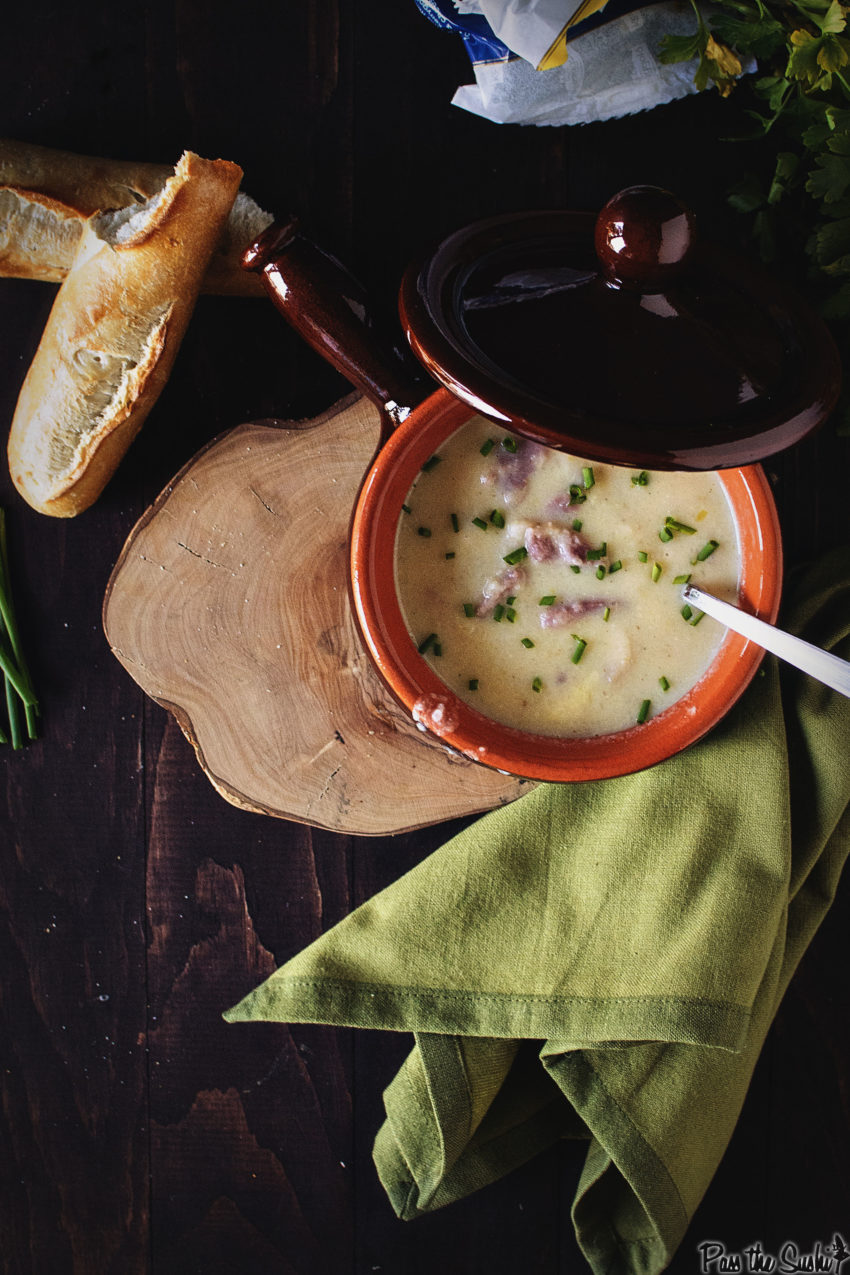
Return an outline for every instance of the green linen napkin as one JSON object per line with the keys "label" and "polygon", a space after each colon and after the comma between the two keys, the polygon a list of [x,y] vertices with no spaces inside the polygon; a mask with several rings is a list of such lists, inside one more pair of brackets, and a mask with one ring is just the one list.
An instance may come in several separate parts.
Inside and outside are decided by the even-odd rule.
{"label": "green linen napkin", "polygon": [[[561,1137],[586,1137],[590,1144],[572,1210],[577,1239],[594,1271],[660,1272],[678,1245],[731,1137],[764,1038],[792,973],[832,900],[850,844],[850,701],[803,676],[769,661],[738,706],[702,743],[648,772],[597,783],[541,786],[512,805],[483,817],[291,960],[224,1016],[230,1021],[283,1020],[414,1031],[415,1047],[385,1093],[386,1118],[373,1148],[379,1175],[398,1215],[406,1219],[449,1203],[495,1180]],[[784,624],[850,657],[850,548],[805,573],[805,591],[792,596]]]}

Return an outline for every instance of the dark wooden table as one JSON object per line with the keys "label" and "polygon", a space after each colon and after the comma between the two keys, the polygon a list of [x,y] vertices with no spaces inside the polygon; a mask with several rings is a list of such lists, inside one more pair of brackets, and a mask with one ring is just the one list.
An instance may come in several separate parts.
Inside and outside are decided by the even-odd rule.
{"label": "dark wooden table", "polygon": [[[174,473],[208,439],[245,419],[313,416],[347,390],[261,300],[201,299],[170,383],[115,479],[95,507],[74,521],[45,519],[23,505],[0,473],[25,638],[44,708],[43,737],[24,751],[0,756],[4,795],[0,841],[0,1267],[5,1275],[303,1275],[307,1272],[581,1272],[568,1214],[583,1151],[561,1145],[485,1192],[416,1223],[397,1222],[376,1179],[369,1152],[382,1115],[380,1095],[410,1045],[404,1036],[311,1027],[226,1027],[219,1014],[282,961],[442,843],[453,827],[376,840],[335,835],[237,810],[214,792],[174,720],[141,693],[108,651],[99,612],[109,572],[134,522]],[[737,107],[708,95],[624,121],[572,130],[498,128],[449,106],[452,91],[470,76],[460,44],[428,25],[409,0],[389,5],[323,0],[231,3],[47,4],[37,1],[5,17],[0,64],[6,135],[87,153],[173,162],[183,147],[241,163],[246,191],[274,212],[297,211],[320,239],[349,261],[389,309],[404,263],[426,240],[483,214],[529,206],[597,207],[618,187],[644,180],[673,187],[697,205],[717,238],[740,232],[723,202],[728,181],[753,155],[722,140]],[[847,937],[850,898],[844,889],[801,966],[771,1032],[734,1139],[672,1268],[696,1271],[698,1241],[713,1237],[734,1250],[755,1239],[774,1252],[786,1238],[806,1247],[850,1226]],[[816,440],[771,464],[791,563],[847,537],[848,445],[828,426]],[[0,414],[6,426],[54,294],[51,285],[0,280]]]}

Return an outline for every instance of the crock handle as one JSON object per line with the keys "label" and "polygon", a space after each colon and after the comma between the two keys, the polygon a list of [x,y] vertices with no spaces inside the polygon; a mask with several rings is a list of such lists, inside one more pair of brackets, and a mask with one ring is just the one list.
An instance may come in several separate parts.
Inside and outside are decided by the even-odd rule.
{"label": "crock handle", "polygon": [[399,424],[425,395],[394,352],[381,349],[372,328],[372,313],[364,290],[342,264],[300,234],[296,218],[284,223],[273,223],[242,253],[242,268],[261,274],[264,286],[275,305],[306,342],[385,412],[393,424]]}

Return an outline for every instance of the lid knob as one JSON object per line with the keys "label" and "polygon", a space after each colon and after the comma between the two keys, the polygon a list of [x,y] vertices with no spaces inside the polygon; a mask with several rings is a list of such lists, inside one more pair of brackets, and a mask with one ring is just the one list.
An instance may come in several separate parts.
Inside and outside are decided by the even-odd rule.
{"label": "lid knob", "polygon": [[595,248],[604,276],[615,286],[648,293],[662,291],[672,282],[690,256],[696,241],[695,219],[690,209],[671,192],[652,186],[634,186],[619,192],[601,210],[595,225]]}

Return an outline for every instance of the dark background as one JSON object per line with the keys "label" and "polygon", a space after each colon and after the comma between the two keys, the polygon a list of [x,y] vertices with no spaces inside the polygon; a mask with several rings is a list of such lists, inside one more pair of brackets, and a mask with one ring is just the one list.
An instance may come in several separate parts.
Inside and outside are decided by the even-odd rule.
{"label": "dark background", "polygon": [[[44,710],[43,738],[20,753],[2,750],[0,820],[0,1269],[6,1275],[224,1275],[302,1275],[306,1272],[581,1272],[569,1214],[583,1149],[563,1144],[477,1196],[412,1224],[396,1221],[371,1166],[371,1141],[382,1118],[381,1095],[411,1043],[405,1036],[298,1026],[225,1026],[219,1015],[274,967],[446,840],[454,825],[381,840],[338,836],[234,809],[213,791],[173,719],[144,696],[107,650],[99,612],[110,571],[138,515],[206,440],[248,418],[313,416],[347,391],[347,385],[299,342],[265,301],[202,297],[167,388],[117,475],[95,507],[73,521],[45,519],[20,502],[2,465],[0,481],[26,644]],[[763,160],[763,151],[722,140],[741,123],[742,107],[708,94],[628,120],[565,130],[496,127],[448,105],[455,86],[471,77],[459,40],[430,26],[410,1],[145,2],[131,6],[30,4],[5,17],[0,56],[1,134],[86,153],[173,163],[184,147],[240,163],[246,191],[276,214],[297,212],[315,235],[352,265],[389,312],[405,262],[433,237],[484,214],[534,206],[597,207],[618,188],[642,180],[672,187],[694,204],[712,237],[732,243],[745,229],[724,204],[732,178]],[[765,1047],[737,1133],[671,1269],[695,1271],[698,1241],[717,1238],[734,1250],[758,1238],[769,1252],[790,1238],[804,1248],[849,1228],[847,893],[844,889],[797,974]],[[848,446],[832,428],[770,465],[791,564],[846,538]],[[0,412],[5,430],[55,292],[48,284],[0,279]]]}

